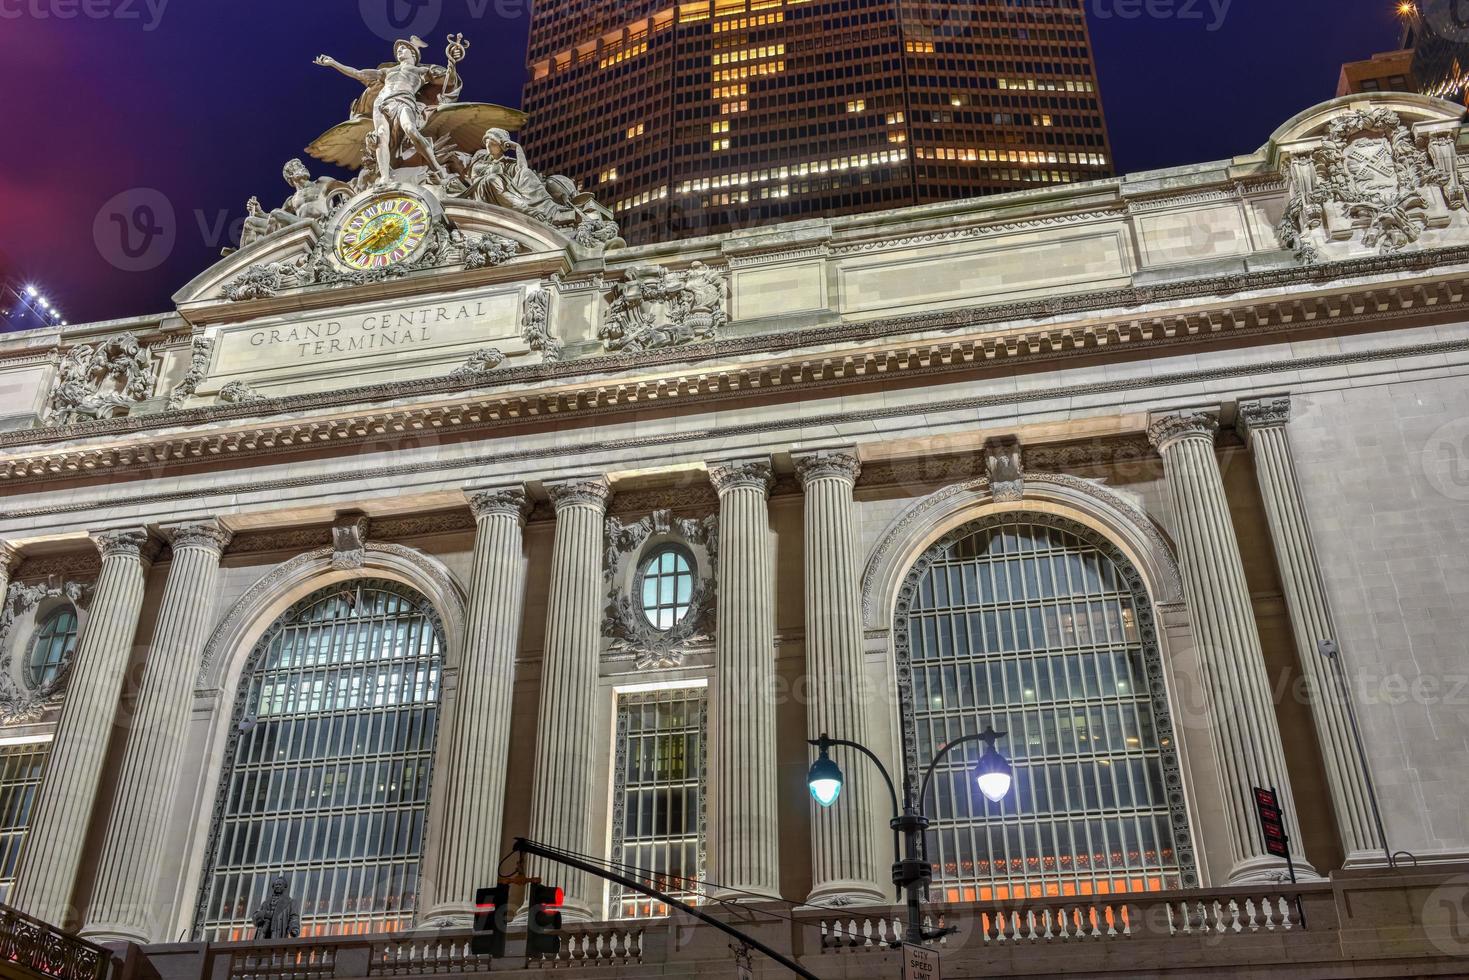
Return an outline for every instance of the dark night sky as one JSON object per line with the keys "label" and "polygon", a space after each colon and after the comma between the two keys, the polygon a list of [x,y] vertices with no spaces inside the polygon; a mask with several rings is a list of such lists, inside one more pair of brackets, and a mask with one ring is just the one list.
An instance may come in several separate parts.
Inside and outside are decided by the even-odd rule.
{"label": "dark night sky", "polygon": [[[360,88],[311,61],[320,52],[362,67],[388,59],[389,48],[369,22],[389,34],[382,0],[0,0],[0,96],[6,133],[0,153],[0,250],[52,296],[72,323],[167,310],[170,295],[209,265],[231,238],[219,229],[243,216],[245,199],[256,193],[268,209],[285,198],[280,166],[344,114]],[[1220,0],[1197,0],[1205,20],[1106,18],[1116,0],[1087,0],[1118,169],[1125,172],[1219,159],[1255,150],[1286,118],[1333,95],[1340,63],[1394,47],[1396,28],[1390,0],[1232,0],[1219,30],[1206,29]],[[530,0],[414,0],[443,10],[437,24],[421,30],[439,61],[446,32],[461,31],[472,40],[464,99],[518,105]],[[121,251],[119,231],[104,222],[118,194],[132,207],[147,202],[139,187],[163,192],[155,213],[174,234],[157,239],[161,265],[148,253],[132,261]]]}

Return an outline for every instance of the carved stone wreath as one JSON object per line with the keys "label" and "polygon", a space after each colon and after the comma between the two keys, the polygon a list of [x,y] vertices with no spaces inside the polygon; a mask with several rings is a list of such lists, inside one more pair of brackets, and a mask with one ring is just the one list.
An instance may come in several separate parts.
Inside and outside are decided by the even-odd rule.
{"label": "carved stone wreath", "polygon": [[53,680],[39,687],[31,687],[22,679],[24,666],[19,661],[28,646],[13,635],[17,621],[42,603],[54,599],[64,599],[78,609],[86,609],[93,591],[93,585],[54,579],[36,585],[12,584],[7,591],[3,608],[0,612],[0,653],[4,659],[0,666],[0,727],[37,721],[50,709],[59,705],[69,679],[71,664],[70,658],[64,662]]}
{"label": "carved stone wreath", "polygon": [[715,623],[716,593],[714,577],[696,578],[690,597],[688,613],[668,630],[658,630],[647,618],[638,598],[629,565],[653,536],[671,536],[688,545],[700,546],[706,553],[711,568],[717,560],[718,522],[714,515],[703,519],[676,519],[665,508],[629,525],[614,516],[607,518],[604,569],[608,589],[601,635],[610,639],[609,652],[635,655],[638,669],[681,667],[690,648],[711,641]]}
{"label": "carved stone wreath", "polygon": [[643,266],[630,269],[624,281],[614,284],[609,299],[610,305],[598,334],[607,351],[631,353],[680,346],[698,341],[714,340],[727,321],[725,302],[727,275],[700,262],[694,262],[687,270],[675,272],[659,266]]}

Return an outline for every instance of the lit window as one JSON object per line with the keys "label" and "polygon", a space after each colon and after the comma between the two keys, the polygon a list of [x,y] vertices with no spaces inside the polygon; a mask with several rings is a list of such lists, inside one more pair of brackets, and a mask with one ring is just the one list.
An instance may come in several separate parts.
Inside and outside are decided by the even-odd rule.
{"label": "lit window", "polygon": [[658,630],[667,631],[682,621],[689,612],[694,580],[692,559],[685,549],[676,545],[669,545],[655,552],[644,564],[640,572],[639,590],[644,615],[649,623]]}
{"label": "lit window", "polygon": [[50,742],[0,747],[0,902],[6,902],[14,882],[19,854],[27,832],[34,802],[42,781],[43,772],[50,749]]}
{"label": "lit window", "polygon": [[923,763],[955,735],[982,731],[986,723],[1007,734],[1001,748],[1014,762],[1015,780],[1011,795],[995,805],[980,794],[963,751],[952,754],[937,770],[933,830],[936,886],[947,901],[976,901],[1196,888],[1197,876],[1182,799],[1166,789],[1180,778],[1151,609],[1139,579],[1118,549],[1077,523],[1031,515],[1009,514],[986,518],[950,533],[922,557],[904,584],[904,604],[910,611],[895,622],[898,656],[911,670],[911,696],[903,699],[903,722]]}
{"label": "lit window", "polygon": [[236,941],[253,936],[252,912],[262,903],[273,877],[284,875],[300,907],[302,936],[391,932],[409,928],[414,924],[439,703],[444,638],[436,614],[421,596],[398,583],[365,580],[330,586],[302,599],[271,626],[250,655],[240,686],[231,727],[195,931],[204,941]]}
{"label": "lit window", "polygon": [[68,605],[55,610],[45,619],[35,635],[26,663],[26,680],[33,689],[41,689],[55,682],[74,652],[78,629],[76,611]]}
{"label": "lit window", "polygon": [[614,167],[602,171],[599,175],[599,182],[603,183],[607,183],[618,179],[618,169]]}
{"label": "lit window", "polygon": [[[707,698],[705,689],[694,688],[625,695],[618,697],[612,861],[641,871],[635,873],[645,884],[692,904],[699,903],[698,884],[705,871],[705,746]],[[641,918],[668,914],[666,905],[614,885],[612,889],[612,916],[622,918]]]}
{"label": "lit window", "polygon": [[866,110],[866,105],[865,100],[856,100],[846,102],[846,108],[848,113],[856,113]]}

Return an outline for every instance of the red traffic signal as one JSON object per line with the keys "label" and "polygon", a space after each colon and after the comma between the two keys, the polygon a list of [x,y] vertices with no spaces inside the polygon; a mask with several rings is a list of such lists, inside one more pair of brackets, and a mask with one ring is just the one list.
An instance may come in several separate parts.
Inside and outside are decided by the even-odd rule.
{"label": "red traffic signal", "polygon": [[476,889],[473,932],[470,943],[471,953],[475,955],[501,957],[505,956],[506,928],[509,911],[509,884],[501,884],[494,887]]}
{"label": "red traffic signal", "polygon": [[554,956],[560,952],[562,921],[562,915],[558,910],[564,903],[564,892],[561,888],[537,883],[529,886],[529,904],[527,951],[529,955]]}

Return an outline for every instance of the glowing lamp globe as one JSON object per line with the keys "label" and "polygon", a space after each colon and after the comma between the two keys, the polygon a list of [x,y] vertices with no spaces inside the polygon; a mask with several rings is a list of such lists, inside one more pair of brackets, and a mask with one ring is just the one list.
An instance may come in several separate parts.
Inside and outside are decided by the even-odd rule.
{"label": "glowing lamp globe", "polygon": [[811,766],[808,777],[808,785],[813,798],[823,808],[833,806],[843,787],[843,778],[841,770],[823,749],[820,757]]}

